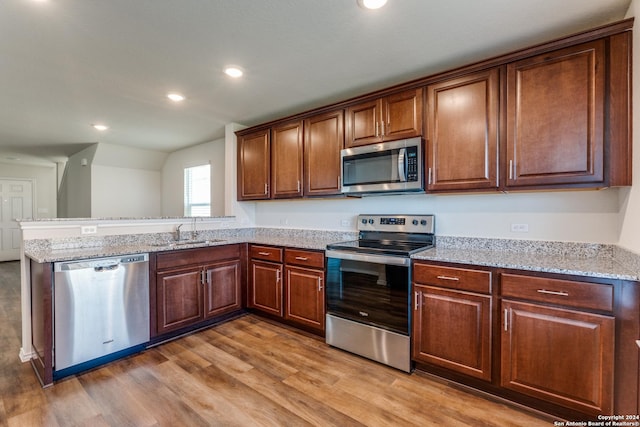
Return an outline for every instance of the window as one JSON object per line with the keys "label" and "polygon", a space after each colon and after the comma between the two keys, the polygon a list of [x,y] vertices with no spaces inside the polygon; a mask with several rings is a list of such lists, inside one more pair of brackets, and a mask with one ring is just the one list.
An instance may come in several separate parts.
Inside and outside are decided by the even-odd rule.
{"label": "window", "polygon": [[210,216],[211,208],[210,179],[210,164],[199,166],[184,168],[184,216]]}

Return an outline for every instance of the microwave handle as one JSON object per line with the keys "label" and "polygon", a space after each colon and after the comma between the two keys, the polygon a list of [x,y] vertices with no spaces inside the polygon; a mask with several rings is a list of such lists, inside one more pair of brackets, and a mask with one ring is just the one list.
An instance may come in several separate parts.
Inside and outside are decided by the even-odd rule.
{"label": "microwave handle", "polygon": [[399,179],[402,183],[407,181],[406,172],[406,148],[402,148],[399,150],[397,162],[398,162],[398,171]]}

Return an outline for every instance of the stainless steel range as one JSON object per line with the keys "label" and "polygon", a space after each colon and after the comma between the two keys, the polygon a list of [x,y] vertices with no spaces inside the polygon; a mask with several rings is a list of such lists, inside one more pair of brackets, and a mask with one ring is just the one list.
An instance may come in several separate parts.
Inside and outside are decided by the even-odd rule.
{"label": "stainless steel range", "polygon": [[326,247],[327,269],[326,290],[327,294],[326,343],[377,361],[407,372],[411,371],[410,339],[411,311],[411,268],[410,255],[433,246],[435,219],[433,215],[358,215],[359,240],[331,244]]}

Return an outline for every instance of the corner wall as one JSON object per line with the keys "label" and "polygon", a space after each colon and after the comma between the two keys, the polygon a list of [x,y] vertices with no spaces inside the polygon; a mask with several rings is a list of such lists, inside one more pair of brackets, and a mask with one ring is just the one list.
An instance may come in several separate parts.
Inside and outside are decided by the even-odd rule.
{"label": "corner wall", "polygon": [[633,105],[635,106],[632,120],[634,132],[633,137],[633,181],[634,185],[629,189],[621,190],[621,202],[623,205],[620,216],[620,231],[618,244],[621,246],[634,252],[640,254],[640,30],[638,26],[640,18],[640,0],[632,0],[626,17],[637,17],[634,23],[633,46],[633,75],[632,80],[633,84]]}

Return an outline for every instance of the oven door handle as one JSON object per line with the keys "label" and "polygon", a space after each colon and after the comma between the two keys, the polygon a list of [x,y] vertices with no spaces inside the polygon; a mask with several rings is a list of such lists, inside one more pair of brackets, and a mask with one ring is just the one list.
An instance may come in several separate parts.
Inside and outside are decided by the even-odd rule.
{"label": "oven door handle", "polygon": [[326,250],[325,254],[326,258],[334,258],[338,259],[358,261],[381,264],[404,266],[409,266],[411,262],[411,258],[405,257],[389,256],[385,255],[367,254],[353,252],[334,250]]}

